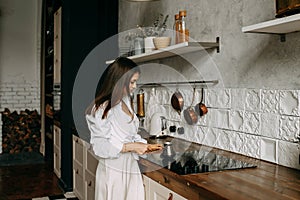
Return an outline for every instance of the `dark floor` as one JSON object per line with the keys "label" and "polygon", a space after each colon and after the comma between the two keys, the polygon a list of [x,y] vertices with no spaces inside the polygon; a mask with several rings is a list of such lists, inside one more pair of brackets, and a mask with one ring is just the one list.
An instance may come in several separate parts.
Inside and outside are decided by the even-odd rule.
{"label": "dark floor", "polygon": [[0,168],[0,200],[14,200],[29,199],[39,197],[49,196],[54,195],[62,195],[63,191],[59,188],[58,183],[58,177],[54,174],[53,169],[48,163],[44,163],[42,164],[30,164],[24,165],[2,166]]}

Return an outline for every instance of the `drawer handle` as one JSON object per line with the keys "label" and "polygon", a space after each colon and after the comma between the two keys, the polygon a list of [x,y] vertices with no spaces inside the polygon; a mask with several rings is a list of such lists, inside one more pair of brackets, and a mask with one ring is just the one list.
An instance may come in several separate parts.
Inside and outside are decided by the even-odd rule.
{"label": "drawer handle", "polygon": [[79,172],[77,168],[76,170],[76,174],[80,173]]}
{"label": "drawer handle", "polygon": [[164,176],[164,181],[165,183],[169,183],[170,182],[168,178]]}
{"label": "drawer handle", "polygon": [[88,184],[89,188],[92,184],[92,181],[91,180]]}
{"label": "drawer handle", "polygon": [[173,200],[173,194],[171,193],[169,193],[169,197],[168,200]]}

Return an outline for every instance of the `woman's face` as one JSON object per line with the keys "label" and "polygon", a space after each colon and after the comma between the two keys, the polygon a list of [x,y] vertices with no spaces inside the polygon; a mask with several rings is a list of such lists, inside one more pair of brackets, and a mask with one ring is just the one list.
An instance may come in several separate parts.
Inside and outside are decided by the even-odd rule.
{"label": "woman's face", "polygon": [[129,90],[130,94],[134,93],[135,88],[136,90],[137,85],[137,81],[139,78],[139,73],[138,72],[134,74],[133,75],[130,80],[129,85]]}

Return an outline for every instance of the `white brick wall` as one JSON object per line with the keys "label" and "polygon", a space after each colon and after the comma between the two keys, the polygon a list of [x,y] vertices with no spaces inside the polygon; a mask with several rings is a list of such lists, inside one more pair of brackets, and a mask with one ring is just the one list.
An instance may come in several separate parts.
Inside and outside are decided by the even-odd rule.
{"label": "white brick wall", "polygon": [[[40,90],[39,83],[37,82],[25,82],[21,83],[0,83],[0,112],[4,111],[5,108],[8,108],[11,112],[14,111],[21,112],[19,111],[27,109],[32,110],[37,110],[39,114],[40,112]],[[2,115],[0,115],[0,153],[2,153]]]}
{"label": "white brick wall", "polygon": [[6,108],[10,109],[12,111],[18,111],[26,109],[33,110],[37,110],[40,114],[40,88],[38,83],[26,82],[22,82],[24,83],[0,83],[0,110],[2,111]]}

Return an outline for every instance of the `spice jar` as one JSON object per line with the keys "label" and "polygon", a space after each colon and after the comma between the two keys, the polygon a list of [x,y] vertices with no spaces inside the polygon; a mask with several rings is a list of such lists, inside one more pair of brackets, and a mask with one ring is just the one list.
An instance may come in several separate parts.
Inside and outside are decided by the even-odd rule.
{"label": "spice jar", "polygon": [[186,42],[190,41],[189,40],[189,29],[187,28],[186,19],[187,14],[186,10],[182,10],[180,11],[179,12],[179,43]]}
{"label": "spice jar", "polygon": [[173,28],[175,41],[175,44],[178,44],[179,42],[179,14],[175,14],[174,19],[174,24]]}

